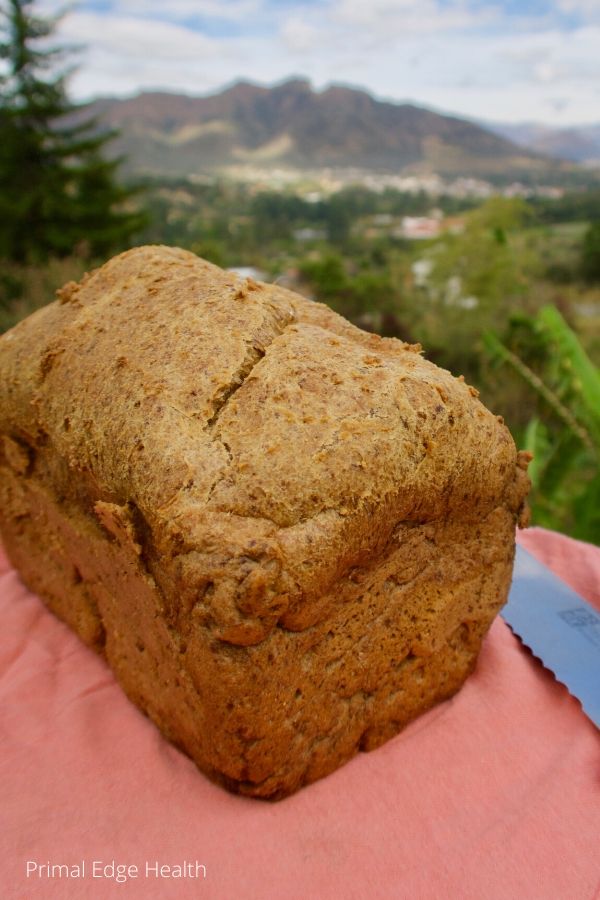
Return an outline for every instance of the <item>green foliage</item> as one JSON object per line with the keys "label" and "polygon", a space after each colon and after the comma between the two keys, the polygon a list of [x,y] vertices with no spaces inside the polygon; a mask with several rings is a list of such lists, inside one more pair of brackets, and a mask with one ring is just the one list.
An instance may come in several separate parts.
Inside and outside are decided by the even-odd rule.
{"label": "green foliage", "polygon": [[70,281],[78,281],[88,268],[89,262],[80,255],[60,258],[53,258],[39,265],[29,264],[25,266],[7,261],[3,262],[0,277],[0,332],[8,329],[22,319],[54,299],[56,289]]}
{"label": "green foliage", "polygon": [[343,259],[337,254],[331,252],[316,259],[309,259],[303,263],[300,270],[303,275],[312,285],[320,299],[331,304],[342,298],[349,288],[350,281],[345,271]]}
{"label": "green foliage", "polygon": [[105,255],[126,245],[132,234],[140,228],[144,219],[135,209],[127,208],[133,192],[116,183],[117,161],[104,159],[103,150],[112,134],[98,134],[94,121],[82,120],[80,112],[68,101],[65,84],[69,71],[64,64],[66,50],[47,45],[57,23],[57,18],[42,18],[35,13],[33,0],[8,0],[0,25],[0,57],[7,68],[0,81],[0,256],[20,262],[68,255],[78,246],[84,246],[90,255]]}
{"label": "green foliage", "polygon": [[480,334],[487,328],[502,328],[509,313],[527,307],[529,303],[529,284],[527,273],[535,264],[532,254],[516,245],[528,216],[528,207],[521,201],[497,197],[489,200],[465,217],[463,229],[455,233],[450,232],[423,248],[421,261],[430,267],[426,276],[420,282],[414,279],[411,293],[410,318],[412,331],[438,362],[475,380],[481,379]]}
{"label": "green foliage", "polygon": [[591,223],[584,236],[582,247],[581,266],[583,276],[590,281],[600,282],[600,220]]}
{"label": "green foliage", "polygon": [[380,271],[368,265],[363,268],[349,266],[340,255],[334,252],[328,252],[321,256],[305,260],[300,267],[301,274],[317,298],[331,306],[360,327],[378,332],[387,336],[405,337],[407,330],[400,321],[400,297],[396,286],[393,282],[389,271],[384,270]]}
{"label": "green foliage", "polygon": [[585,185],[575,190],[565,192],[562,196],[556,198],[534,197],[529,202],[538,223],[551,224],[584,221],[590,221],[598,217],[600,206],[600,187]]}
{"label": "green foliage", "polygon": [[[492,333],[485,335],[485,344],[492,359],[509,365],[518,373],[538,400],[538,411],[530,420],[523,437],[523,447],[533,453],[530,475],[533,489],[532,500],[534,522],[555,529],[567,531],[577,537],[591,541],[600,541],[600,372],[586,354],[578,338],[555,308],[546,306],[528,323],[531,337],[531,359],[526,360],[504,344]],[[521,346],[525,321],[521,320]]]}

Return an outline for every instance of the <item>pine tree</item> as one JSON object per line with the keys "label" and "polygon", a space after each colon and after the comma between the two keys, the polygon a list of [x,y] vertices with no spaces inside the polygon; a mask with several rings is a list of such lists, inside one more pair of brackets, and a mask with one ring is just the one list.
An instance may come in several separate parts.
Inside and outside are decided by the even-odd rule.
{"label": "pine tree", "polygon": [[101,132],[93,119],[82,119],[81,110],[68,100],[65,81],[72,70],[64,64],[70,50],[48,45],[60,17],[43,18],[34,13],[34,0],[2,0],[0,28],[0,59],[4,62],[0,80],[0,257],[22,262],[66,255],[82,245],[91,256],[103,256],[128,245],[129,239],[145,223],[145,216],[131,207],[132,189],[119,184],[117,176],[118,161],[105,158],[102,151],[116,133]]}

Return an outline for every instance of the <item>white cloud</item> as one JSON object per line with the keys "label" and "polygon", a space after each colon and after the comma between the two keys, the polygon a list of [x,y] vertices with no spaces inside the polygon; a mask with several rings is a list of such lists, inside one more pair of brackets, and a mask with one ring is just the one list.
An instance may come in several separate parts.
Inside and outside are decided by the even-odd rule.
{"label": "white cloud", "polygon": [[522,81],[529,80],[546,84],[560,83],[562,87],[579,82],[583,91],[600,82],[600,58],[598,51],[600,44],[600,27],[588,26],[571,31],[567,40],[564,34],[557,30],[521,35],[509,42],[504,39],[503,48],[499,49],[499,57],[508,67],[513,69],[515,79]]}
{"label": "white cloud", "polygon": [[296,16],[292,16],[283,23],[280,33],[285,45],[292,51],[303,53],[311,50],[318,46],[322,46],[327,39],[323,29],[320,29],[301,18]]}
{"label": "white cloud", "polygon": [[151,61],[156,60],[168,60],[176,62],[186,59],[193,59],[200,55],[214,56],[224,50],[223,43],[177,24],[120,16],[111,18],[109,28],[104,16],[94,13],[75,13],[65,19],[61,31],[66,38],[83,43],[94,49],[108,51],[116,56],[147,58]]}
{"label": "white cloud", "polygon": [[561,12],[569,14],[575,14],[585,21],[590,22],[596,22],[600,21],[600,5],[599,0],[558,0],[557,7]]}
{"label": "white cloud", "polygon": [[67,17],[61,25],[61,36],[84,47],[79,68],[71,79],[70,87],[74,95],[82,99],[100,95],[127,95],[140,90],[166,89],[190,93],[202,93],[218,87],[235,76],[237,64],[245,67],[251,62],[240,45],[220,38],[212,38],[178,24],[123,16],[111,17],[109,28],[105,17],[99,14],[80,12]]}
{"label": "white cloud", "polygon": [[329,14],[332,21],[367,30],[396,39],[411,33],[435,33],[475,27],[496,17],[496,10],[492,7],[481,7],[475,11],[459,0],[449,3],[441,3],[437,0],[371,0],[367,3],[362,0],[333,0]]}
{"label": "white cloud", "polygon": [[565,70],[549,61],[543,61],[534,65],[533,69],[533,73],[536,80],[542,83],[548,83],[555,82],[565,75]]}

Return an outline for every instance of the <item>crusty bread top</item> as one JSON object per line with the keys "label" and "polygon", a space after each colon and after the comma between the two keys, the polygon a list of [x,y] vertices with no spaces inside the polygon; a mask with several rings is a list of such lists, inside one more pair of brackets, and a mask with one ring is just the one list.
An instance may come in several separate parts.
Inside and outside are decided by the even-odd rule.
{"label": "crusty bread top", "polygon": [[45,444],[86,480],[104,526],[119,530],[120,509],[138,509],[164,559],[178,557],[177,579],[215,584],[209,573],[223,573],[236,560],[233,579],[240,589],[234,603],[224,595],[211,603],[225,639],[246,644],[262,638],[278,619],[290,627],[305,627],[311,616],[302,612],[343,571],[385,544],[396,523],[456,516],[476,518],[506,501],[518,508],[526,487],[514,495],[517,455],[508,429],[480,403],[473,388],[422,358],[417,348],[362,332],[327,308],[276,286],[239,278],[182,250],[150,245],[123,253],[76,284],[69,284],[59,292],[59,300],[35,313],[0,339],[0,425],[13,440]]}

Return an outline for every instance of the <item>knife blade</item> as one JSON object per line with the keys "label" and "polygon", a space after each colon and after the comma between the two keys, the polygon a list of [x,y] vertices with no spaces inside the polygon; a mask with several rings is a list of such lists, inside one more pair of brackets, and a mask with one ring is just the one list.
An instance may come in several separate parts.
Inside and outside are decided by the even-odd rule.
{"label": "knife blade", "polygon": [[508,601],[500,613],[512,630],[533,653],[580,702],[584,711],[596,726],[600,728],[600,613],[522,547],[517,546],[513,579]]}

